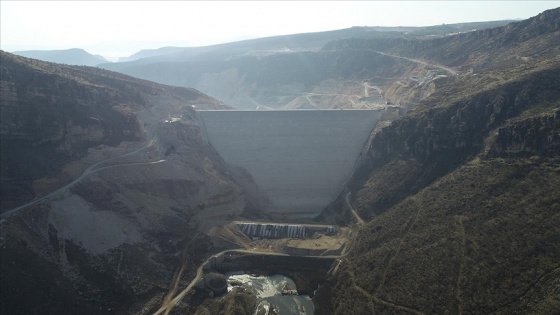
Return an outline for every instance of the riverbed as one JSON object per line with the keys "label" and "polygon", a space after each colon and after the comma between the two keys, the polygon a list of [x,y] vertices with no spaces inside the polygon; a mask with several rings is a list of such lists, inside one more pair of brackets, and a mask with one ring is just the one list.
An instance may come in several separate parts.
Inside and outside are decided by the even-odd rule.
{"label": "riverbed", "polygon": [[286,284],[292,289],[297,289],[293,280],[285,276],[281,275],[264,276],[258,275],[251,275],[240,272],[230,272],[226,274],[228,282],[228,292],[233,289],[232,282],[241,282],[245,287],[249,288],[254,292],[258,299],[258,305],[255,314],[268,315],[274,309],[279,315],[314,315],[314,306],[310,297],[306,295],[281,295],[282,290]]}

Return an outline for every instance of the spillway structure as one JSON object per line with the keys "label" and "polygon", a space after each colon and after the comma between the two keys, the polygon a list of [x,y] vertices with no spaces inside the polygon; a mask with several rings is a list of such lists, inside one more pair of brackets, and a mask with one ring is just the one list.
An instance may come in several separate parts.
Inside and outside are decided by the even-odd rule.
{"label": "spillway structure", "polygon": [[352,175],[372,131],[381,115],[379,110],[294,110],[272,111],[239,111],[219,110],[217,111],[198,111],[203,131],[208,142],[220,155],[229,166],[242,169],[250,174],[259,191],[269,201],[262,210],[273,216],[314,217],[335,200]]}
{"label": "spillway structure", "polygon": [[327,235],[336,235],[340,230],[334,226],[326,226],[312,225],[294,224],[272,223],[244,222],[237,222],[237,225],[241,232],[251,238],[268,239],[293,238],[299,238],[301,239],[310,238],[317,233],[321,233]]}

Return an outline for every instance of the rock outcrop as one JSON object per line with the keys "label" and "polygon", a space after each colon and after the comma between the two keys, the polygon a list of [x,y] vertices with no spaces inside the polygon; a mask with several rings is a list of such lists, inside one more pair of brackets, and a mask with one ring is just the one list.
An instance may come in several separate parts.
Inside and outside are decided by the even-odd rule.
{"label": "rock outcrop", "polygon": [[490,155],[501,156],[529,156],[533,155],[548,156],[555,156],[559,154],[560,150],[560,135],[557,130],[560,130],[560,109],[557,108],[547,113],[513,122],[512,122],[503,127],[498,128],[495,138],[488,150]]}

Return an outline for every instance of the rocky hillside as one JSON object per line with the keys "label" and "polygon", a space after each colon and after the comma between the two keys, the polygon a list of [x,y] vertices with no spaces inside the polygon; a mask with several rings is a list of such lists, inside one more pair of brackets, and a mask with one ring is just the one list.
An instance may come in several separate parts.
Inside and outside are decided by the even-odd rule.
{"label": "rocky hillside", "polygon": [[324,50],[345,50],[349,49],[378,51],[389,54],[418,59],[455,68],[461,72],[469,71],[476,73],[502,69],[508,67],[513,67],[521,63],[528,63],[536,59],[550,58],[560,53],[560,8],[544,11],[536,17],[503,26],[478,30],[449,36],[431,37],[398,37],[361,39],[357,38],[333,41],[325,45]]}
{"label": "rocky hillside", "polygon": [[157,307],[179,269],[183,270],[180,283],[192,278],[198,263],[215,247],[205,232],[215,214],[234,217],[247,208],[248,200],[243,191],[235,184],[222,160],[204,141],[193,106],[209,109],[224,109],[229,107],[195,90],[166,86],[95,68],[66,66],[25,58],[1,52],[1,78],[2,210],[0,224],[1,290],[0,314],[147,314]]}
{"label": "rocky hillside", "polygon": [[34,180],[64,176],[63,167],[70,162],[84,157],[89,149],[101,145],[115,146],[124,141],[138,141],[146,139],[146,131],[153,123],[179,111],[184,106],[193,104],[208,108],[226,108],[220,102],[192,89],[183,89],[157,84],[94,68],[66,66],[39,61],[1,52],[1,103],[0,128],[2,156],[0,165],[2,174],[0,190],[3,209],[16,205],[20,201],[32,198],[43,192],[32,186]]}
{"label": "rocky hillside", "polygon": [[[495,47],[473,46],[489,56],[483,72],[460,76],[438,83],[437,89],[416,107],[375,134],[368,152],[368,158],[349,186],[352,207],[367,221],[360,229],[355,245],[317,297],[320,313],[347,314],[442,313],[511,314],[551,314],[559,312],[560,254],[560,94],[560,59],[557,54],[544,53],[514,65],[497,57],[492,63],[491,52]],[[495,31],[493,37],[482,31],[478,33],[480,43],[497,43],[509,36],[515,43],[505,43],[498,56],[517,51],[529,41],[534,48],[546,52],[555,49],[558,36],[558,10],[551,10],[527,21]],[[433,51],[427,48],[415,54],[427,56]],[[512,28],[516,36],[508,35]],[[470,33],[462,38],[476,36]]]}

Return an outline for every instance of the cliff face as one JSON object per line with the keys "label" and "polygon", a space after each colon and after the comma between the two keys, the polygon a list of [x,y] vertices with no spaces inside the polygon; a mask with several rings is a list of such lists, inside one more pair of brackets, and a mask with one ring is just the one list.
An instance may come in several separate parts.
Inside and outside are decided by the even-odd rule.
{"label": "cliff face", "polygon": [[[560,222],[559,165],[560,126],[558,122],[560,103],[560,59],[555,55],[504,68],[497,62],[486,69],[499,68],[476,75],[459,76],[442,85],[416,107],[375,134],[368,152],[368,160],[356,174],[350,186],[352,205],[367,222],[360,230],[355,246],[319,295],[318,300],[328,296],[330,301],[322,305],[319,312],[336,314],[355,313],[393,314],[396,310],[413,313],[553,313],[558,311],[559,252],[558,239]],[[538,30],[532,21],[526,24]]]}
{"label": "cliff face", "polygon": [[558,155],[560,150],[560,134],[557,133],[560,128],[560,109],[556,109],[537,116],[524,119],[510,123],[505,126],[499,128],[495,136],[495,140],[491,145],[489,152],[490,155],[503,156],[519,156],[542,155]]}
{"label": "cliff face", "polygon": [[[357,194],[356,199],[357,206],[363,207],[366,218],[385,211],[404,198],[419,191],[432,181],[452,170],[468,159],[482,152],[486,154],[509,151],[524,152],[528,155],[533,154],[542,154],[546,155],[555,153],[558,141],[554,109],[558,106],[559,95],[553,87],[560,83],[558,58],[553,65],[546,61],[538,71],[518,72],[512,69],[513,77],[521,76],[497,86],[488,85],[487,80],[472,81],[468,78],[457,79],[448,90],[443,87],[432,97],[400,119],[378,132],[372,141],[368,156],[369,160],[358,174],[362,181],[367,179],[365,174],[374,174],[365,185],[373,185],[379,181],[368,194]],[[397,180],[388,179],[386,183],[380,182],[392,173],[401,174],[404,170],[405,174]],[[477,84],[485,84],[476,92],[471,88]],[[439,97],[457,91],[463,91],[448,97]],[[364,184],[358,180],[357,185]]]}

